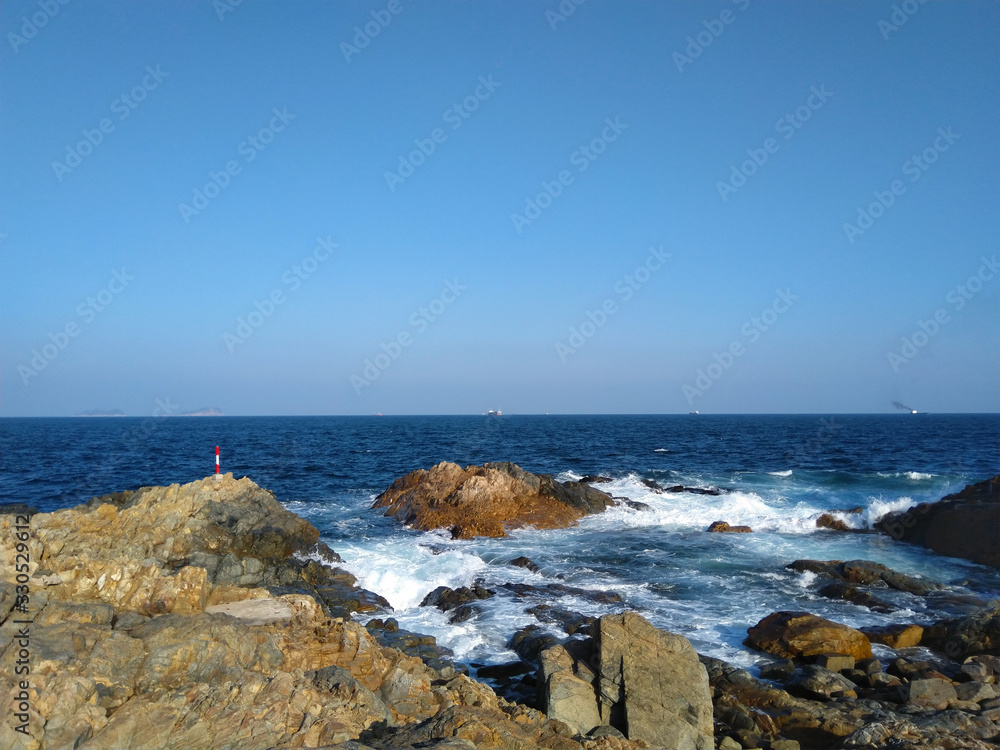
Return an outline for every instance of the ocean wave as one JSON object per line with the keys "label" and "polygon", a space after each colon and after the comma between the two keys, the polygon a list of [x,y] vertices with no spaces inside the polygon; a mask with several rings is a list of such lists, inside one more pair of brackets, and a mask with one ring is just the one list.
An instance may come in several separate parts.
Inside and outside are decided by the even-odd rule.
{"label": "ocean wave", "polygon": [[653,450],[653,452],[662,453],[671,452],[670,449],[662,448],[658,448]]}
{"label": "ocean wave", "polygon": [[784,477],[788,477],[793,474],[793,470],[787,470],[770,472],[766,472],[771,476]]}
{"label": "ocean wave", "polygon": [[444,533],[427,532],[426,537],[430,545],[401,543],[397,540],[387,539],[364,546],[340,543],[337,550],[343,559],[342,567],[355,576],[360,586],[381,595],[399,612],[416,608],[428,593],[439,586],[454,588],[470,584],[488,566],[481,558],[457,548],[443,548],[433,542],[444,543],[450,541],[450,536]]}

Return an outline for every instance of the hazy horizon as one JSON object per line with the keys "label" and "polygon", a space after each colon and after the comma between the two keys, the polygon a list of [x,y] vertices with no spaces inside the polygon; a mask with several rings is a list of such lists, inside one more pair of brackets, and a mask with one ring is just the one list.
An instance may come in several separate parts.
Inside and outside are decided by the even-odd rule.
{"label": "hazy horizon", "polygon": [[984,0],[955,3],[753,0],[659,3],[598,0],[444,4],[407,0],[343,3],[52,3],[16,0],[0,7],[0,358],[0,416],[70,416],[98,408],[149,417],[215,406],[227,415],[520,414],[873,414],[892,413],[894,400],[931,414],[998,412],[1000,360],[1000,128],[1000,6]]}

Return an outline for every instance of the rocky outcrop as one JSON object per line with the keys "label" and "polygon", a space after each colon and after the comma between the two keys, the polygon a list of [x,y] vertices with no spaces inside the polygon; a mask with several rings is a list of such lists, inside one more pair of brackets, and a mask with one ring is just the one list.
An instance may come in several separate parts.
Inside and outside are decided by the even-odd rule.
{"label": "rocky outcrop", "polygon": [[563,528],[574,524],[585,515],[601,512],[615,504],[611,496],[580,482],[558,482],[549,475],[534,475],[509,462],[463,467],[445,461],[428,470],[417,470],[397,480],[377,497],[373,507],[386,509],[384,514],[420,530],[448,528],[454,538],[493,537],[505,536],[507,529],[528,526],[539,528]]}
{"label": "rocky outcrop", "polygon": [[[329,567],[339,558],[319,540],[317,529],[285,509],[255,483],[228,475],[177,486],[152,487],[95,499],[83,507],[32,516],[25,537],[30,599],[17,598],[13,545],[3,545],[0,590],[0,677],[2,681],[0,743],[4,749],[71,748],[110,750],[133,748],[246,748],[323,747],[360,740],[378,747],[405,747],[417,742],[456,747],[597,750],[598,741],[574,737],[565,725],[529,708],[505,702],[487,686],[458,673],[428,637],[403,632],[391,619],[366,628],[339,615],[377,607],[378,598],[357,588],[349,575]],[[0,535],[11,540],[16,516],[0,513]],[[23,648],[29,652],[29,674],[18,673]],[[24,713],[23,734],[10,718]],[[23,695],[7,687],[26,681]]]}
{"label": "rocky outcrop", "polygon": [[1000,526],[1000,475],[991,479],[965,487],[962,491],[945,497],[937,503],[921,503],[905,511],[887,514],[874,525],[877,529],[899,540],[921,545],[943,555],[958,557],[1000,569],[1000,547],[997,543],[997,530]]}
{"label": "rocky outcrop", "polygon": [[596,621],[593,638],[551,645],[538,653],[540,701],[549,717],[562,721],[582,734],[606,727],[616,729],[629,739],[642,740],[655,747],[666,747],[678,750],[710,750],[714,748],[711,697],[707,674],[690,643],[681,636],[657,629],[637,613],[626,612],[620,615],[606,615]]}
{"label": "rocky outcrop", "polygon": [[772,613],[748,630],[748,638],[743,642],[749,647],[787,658],[812,657],[827,653],[844,654],[859,659],[872,658],[871,643],[863,633],[847,626],[804,612],[784,612]]}
{"label": "rocky outcrop", "polygon": [[942,620],[925,627],[921,643],[954,659],[962,658],[978,654],[989,654],[1000,655],[1000,600],[994,600],[986,608],[967,616]]}
{"label": "rocky outcrop", "polygon": [[923,597],[931,591],[942,588],[941,584],[921,578],[900,573],[882,564],[865,560],[854,560],[843,562],[838,560],[824,561],[801,559],[787,565],[786,568],[798,572],[811,572],[820,576],[849,584],[886,587]]}

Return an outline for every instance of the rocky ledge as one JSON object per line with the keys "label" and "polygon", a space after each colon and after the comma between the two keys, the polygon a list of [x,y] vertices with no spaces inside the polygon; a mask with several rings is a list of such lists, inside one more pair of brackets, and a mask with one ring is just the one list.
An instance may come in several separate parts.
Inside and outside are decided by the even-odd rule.
{"label": "rocky ledge", "polygon": [[616,503],[611,496],[582,482],[558,482],[549,475],[535,475],[510,462],[461,467],[453,463],[443,462],[428,470],[417,470],[397,480],[376,498],[373,508],[385,508],[385,514],[419,530],[450,529],[454,538],[503,537],[507,529],[529,526],[546,529],[568,527],[585,515],[602,512]]}
{"label": "rocky ledge", "polygon": [[997,542],[1000,525],[1000,474],[988,480],[967,486],[961,491],[934,503],[922,503],[902,512],[889,513],[875,524],[876,528],[896,539],[921,545],[943,555],[959,557],[1000,569],[1000,546]]}
{"label": "rocky ledge", "polygon": [[[0,675],[4,684],[0,745],[6,750],[221,749],[258,749],[296,747],[391,750],[407,748],[601,750],[630,750],[664,742],[670,747],[707,750],[713,746],[707,676],[687,640],[658,630],[634,613],[602,618],[595,631],[587,707],[593,721],[565,721],[561,691],[585,672],[572,661],[549,659],[548,695],[559,709],[547,713],[504,699],[442,657],[431,637],[400,631],[391,619],[372,619],[367,628],[349,619],[350,613],[391,609],[380,597],[357,587],[351,575],[335,567],[339,556],[320,541],[317,528],[283,508],[270,493],[248,480],[227,475],[186,484],[144,488],[93,499],[85,505],[48,514],[6,507],[0,515],[0,533],[24,546],[4,545],[0,589]],[[436,604],[447,608],[462,599],[464,592],[437,592]],[[25,584],[15,578],[17,553],[28,558]]]}

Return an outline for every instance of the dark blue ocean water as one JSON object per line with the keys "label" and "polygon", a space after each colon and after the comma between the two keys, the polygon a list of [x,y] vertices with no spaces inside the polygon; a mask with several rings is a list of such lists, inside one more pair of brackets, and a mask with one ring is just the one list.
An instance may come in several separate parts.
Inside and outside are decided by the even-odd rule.
{"label": "dark blue ocean water", "polygon": [[[700,650],[752,667],[755,658],[740,644],[748,626],[775,609],[806,609],[854,625],[926,619],[950,610],[949,600],[885,592],[901,610],[889,616],[815,595],[819,583],[783,568],[796,558],[877,560],[901,571],[951,583],[950,594],[997,596],[997,573],[959,560],[944,558],[879,535],[836,533],[814,527],[821,512],[861,506],[862,514],[837,514],[853,527],[865,528],[886,512],[930,500],[1000,473],[1000,419],[995,415],[899,415],[870,416],[628,416],[129,418],[0,419],[0,500],[30,503],[44,512],[81,503],[94,495],[147,485],[191,482],[214,472],[215,446],[220,444],[223,470],[250,477],[294,511],[311,520],[363,584],[389,599],[404,627],[434,634],[462,658],[502,658],[506,639],[516,628],[535,621],[524,603],[501,595],[485,602],[479,617],[451,626],[440,612],[416,606],[435,585],[461,586],[481,577],[489,585],[560,580],[579,587],[620,592],[629,607],[690,638]],[[645,512],[622,507],[584,520],[578,528],[555,531],[520,530],[501,540],[452,541],[445,533],[411,531],[369,509],[374,496],[401,475],[446,460],[464,464],[506,460],[564,479],[599,473],[615,479],[603,489],[650,505]],[[717,486],[733,490],[718,497],[691,494],[657,495],[641,484],[644,478],[666,485]],[[751,535],[708,535],[703,530],[715,519],[754,527]],[[570,596],[560,606],[599,615],[610,607]],[[524,553],[543,568],[539,575],[506,564]]]}

